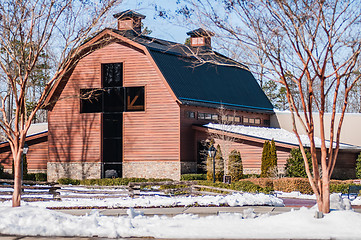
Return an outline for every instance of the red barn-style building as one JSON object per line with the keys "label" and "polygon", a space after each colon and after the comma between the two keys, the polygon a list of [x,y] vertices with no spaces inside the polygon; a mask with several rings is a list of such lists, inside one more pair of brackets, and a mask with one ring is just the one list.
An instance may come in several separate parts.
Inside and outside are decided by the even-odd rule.
{"label": "red barn-style building", "polygon": [[[203,130],[193,126],[226,120],[235,124],[270,127],[270,116],[274,114],[272,105],[247,67],[212,50],[211,43],[212,33],[201,28],[187,33],[190,37],[190,46],[141,35],[141,21],[145,16],[130,10],[114,15],[118,20],[118,29],[105,29],[82,45],[84,49],[96,42],[102,42],[101,46],[89,53],[76,64],[68,75],[56,83],[46,100],[48,115],[48,131],[28,138],[29,150],[28,158],[30,171],[47,171],[49,182],[64,177],[76,178],[129,177],[164,178],[179,179],[182,173],[195,173],[197,169],[199,142],[207,137]],[[9,150],[4,142],[0,147],[1,162],[7,169],[11,169]],[[250,155],[250,168],[260,165],[262,150],[261,144],[257,143],[257,154]],[[243,164],[247,170],[247,161]],[[223,112],[218,111],[222,106]]]}

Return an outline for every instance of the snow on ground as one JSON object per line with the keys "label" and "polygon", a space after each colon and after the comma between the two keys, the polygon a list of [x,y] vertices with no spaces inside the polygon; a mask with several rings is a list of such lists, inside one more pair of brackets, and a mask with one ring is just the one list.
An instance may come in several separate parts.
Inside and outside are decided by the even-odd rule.
{"label": "snow on ground", "polygon": [[350,211],[333,211],[321,219],[314,219],[315,209],[305,208],[273,216],[267,214],[256,217],[252,209],[245,210],[244,214],[238,214],[225,213],[218,215],[203,217],[197,215],[183,214],[174,217],[158,216],[147,217],[132,209],[128,210],[128,216],[111,217],[107,216],[101,216],[99,212],[95,210],[89,215],[81,216],[74,216],[47,209],[29,206],[25,206],[17,208],[0,207],[0,233],[5,234],[49,236],[79,236],[90,237],[94,236],[111,238],[122,237],[144,237],[167,238],[204,238],[208,239],[217,238],[260,238],[264,239],[271,238],[275,239],[282,238],[290,239],[295,238],[332,239],[358,239],[361,235],[361,214]]}
{"label": "snow on ground", "polygon": [[[245,193],[243,194],[222,195],[212,196],[174,196],[170,197],[164,196],[141,196],[137,198],[126,197],[112,198],[103,198],[105,199],[97,198],[66,198],[61,201],[22,202],[22,205],[42,207],[52,208],[57,207],[106,207],[110,208],[129,207],[163,207],[188,206],[196,204],[200,206],[207,206],[211,205],[218,206],[224,205],[235,206],[260,206],[264,205],[271,206],[283,206],[283,202],[281,199],[271,195],[261,194],[255,194]],[[11,201],[0,202],[0,206],[11,206]]]}

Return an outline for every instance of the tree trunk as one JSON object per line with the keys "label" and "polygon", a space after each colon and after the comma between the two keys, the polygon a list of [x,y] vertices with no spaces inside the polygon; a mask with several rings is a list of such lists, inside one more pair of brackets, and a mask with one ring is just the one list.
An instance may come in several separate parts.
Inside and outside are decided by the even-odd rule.
{"label": "tree trunk", "polygon": [[330,195],[329,182],[329,178],[325,173],[322,178],[322,193],[323,205],[321,210],[319,209],[321,211],[324,213],[329,213],[330,211]]}
{"label": "tree trunk", "polygon": [[20,206],[21,196],[22,178],[21,173],[22,175],[21,166],[21,152],[17,152],[19,153],[14,156],[14,190],[12,198],[12,206],[14,207],[18,207]]}

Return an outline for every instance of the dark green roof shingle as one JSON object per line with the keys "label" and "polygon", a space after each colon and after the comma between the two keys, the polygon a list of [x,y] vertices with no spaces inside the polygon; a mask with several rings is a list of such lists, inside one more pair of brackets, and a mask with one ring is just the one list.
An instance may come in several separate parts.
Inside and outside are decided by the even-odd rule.
{"label": "dark green roof shingle", "polygon": [[172,54],[150,49],[150,53],[157,64],[160,70],[177,97],[184,103],[222,105],[235,108],[252,111],[258,111],[273,112],[273,107],[269,100],[264,93],[253,76],[250,71],[246,70],[242,65],[236,66],[226,66],[210,63],[199,64],[197,59],[189,57],[183,57]]}

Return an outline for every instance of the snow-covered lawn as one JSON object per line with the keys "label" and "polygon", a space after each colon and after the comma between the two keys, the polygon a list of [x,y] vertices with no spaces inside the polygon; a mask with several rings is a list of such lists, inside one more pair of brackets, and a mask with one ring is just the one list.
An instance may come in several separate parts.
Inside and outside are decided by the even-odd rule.
{"label": "snow-covered lawn", "polygon": [[359,239],[361,235],[361,214],[350,211],[333,211],[321,219],[314,219],[315,209],[302,208],[298,210],[272,216],[267,214],[256,217],[251,208],[247,210],[242,214],[236,214],[226,213],[218,215],[203,217],[187,214],[178,215],[174,217],[158,216],[147,217],[143,216],[130,208],[127,216],[113,217],[101,216],[97,210],[93,210],[91,214],[84,216],[74,216],[43,208],[28,206],[18,208],[0,207],[0,233],[22,235],[57,236],[93,236],[113,238],[120,237],[145,237],[168,238],[269,238],[277,239],[284,238],[343,239]]}
{"label": "snow-covered lawn", "polygon": [[[313,195],[304,195],[296,192],[292,193],[277,192],[277,197],[271,195],[259,194],[237,194],[213,196],[153,196],[145,195],[134,198],[123,196],[110,198],[104,197],[104,190],[90,189],[91,192],[100,192],[97,197],[89,194],[89,188],[77,187],[69,187],[62,190],[60,195],[67,196],[67,191],[71,198],[64,198],[60,201],[44,201],[22,202],[22,207],[16,208],[11,208],[11,203],[8,199],[0,203],[0,234],[51,236],[79,236],[90,237],[95,236],[112,238],[121,237],[189,238],[307,238],[320,239],[324,238],[351,239],[358,239],[361,235],[361,214],[349,210],[351,206],[349,199],[343,199],[337,194],[332,195],[332,209],[344,209],[342,210],[334,210],[321,219],[314,219],[316,207],[310,209],[304,208],[273,216],[268,214],[258,215],[253,212],[251,207],[242,213],[222,213],[205,217],[189,214],[181,214],[173,217],[161,216],[143,216],[141,210],[134,210],[133,207],[164,207],[197,205],[198,206],[220,206],[224,205],[233,206],[255,206],[259,205],[278,206],[283,206],[283,201],[279,197],[288,197],[304,199],[314,199]],[[88,215],[82,216],[74,216],[47,209],[53,207],[88,207],[92,208],[99,207],[113,208],[122,207],[127,208],[128,216],[102,216],[100,211],[94,210]],[[108,189],[116,195],[120,194],[121,189]],[[361,198],[357,199],[351,202],[361,204]],[[80,191],[86,193],[79,197],[75,197]],[[31,196],[31,192],[25,193]]]}
{"label": "snow-covered lawn", "polygon": [[[281,199],[271,195],[246,193],[244,194],[221,195],[215,196],[175,196],[171,197],[163,196],[142,196],[135,198],[129,197],[107,198],[103,198],[99,197],[95,198],[66,198],[61,201],[44,201],[22,202],[22,205],[50,208],[71,207],[106,207],[110,208],[147,207],[165,207],[188,206],[197,204],[199,206],[220,206],[224,205],[233,206],[260,206],[264,205],[271,206],[283,206],[283,202]],[[11,202],[9,199],[8,201],[0,202],[0,206],[11,206]]]}

